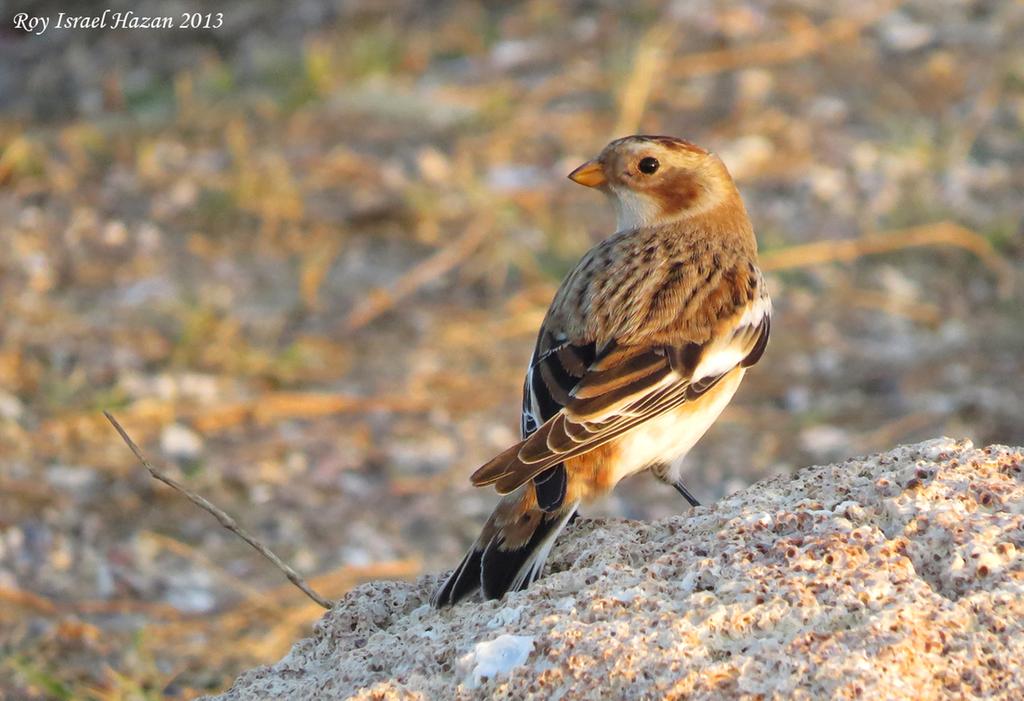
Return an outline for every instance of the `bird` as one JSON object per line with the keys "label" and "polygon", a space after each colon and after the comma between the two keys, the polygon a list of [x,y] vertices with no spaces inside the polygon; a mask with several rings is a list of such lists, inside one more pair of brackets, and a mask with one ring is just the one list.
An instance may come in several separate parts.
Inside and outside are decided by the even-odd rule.
{"label": "bird", "polygon": [[557,536],[583,505],[610,492],[625,477],[646,471],[677,490],[694,508],[699,502],[680,480],[680,461],[720,415],[736,391],[746,371],[763,357],[770,331],[772,305],[758,261],[755,233],[738,189],[720,157],[688,141],[671,136],[633,135],[612,141],[596,156],[569,173],[570,180],[608,195],[618,216],[615,232],[587,252],[560,285],[542,323],[524,381],[520,440],[474,471],[470,481],[477,487],[492,485],[502,497],[463,560],[432,595],[431,604],[440,609],[477,594],[486,601],[526,588],[539,577]]}

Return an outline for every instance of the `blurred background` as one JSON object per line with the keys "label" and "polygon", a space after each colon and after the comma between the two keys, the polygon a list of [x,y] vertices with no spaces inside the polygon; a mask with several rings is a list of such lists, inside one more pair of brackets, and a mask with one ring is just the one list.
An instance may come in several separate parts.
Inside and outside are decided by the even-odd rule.
{"label": "blurred background", "polygon": [[[99,413],[112,410],[156,463],[227,510],[333,598],[366,579],[409,577],[454,566],[494,504],[494,494],[469,487],[468,473],[517,437],[520,384],[541,318],[561,278],[614,224],[601,196],[564,178],[613,137],[639,132],[679,135],[719,152],[735,175],[755,224],[776,307],[772,343],[726,413],[685,461],[689,486],[705,503],[767,476],[945,434],[990,443],[1024,444],[1024,5],[1019,2],[750,0],[651,2],[315,2],[121,3],[75,3],[79,15],[130,8],[142,15],[223,12],[218,30],[17,32],[10,21],[16,11],[55,16],[61,3],[0,4],[0,698],[177,699],[224,688],[241,669],[279,658],[322,612],[255,553],[180,496],[149,478]],[[641,476],[584,514],[650,519],[686,511],[676,492]]]}

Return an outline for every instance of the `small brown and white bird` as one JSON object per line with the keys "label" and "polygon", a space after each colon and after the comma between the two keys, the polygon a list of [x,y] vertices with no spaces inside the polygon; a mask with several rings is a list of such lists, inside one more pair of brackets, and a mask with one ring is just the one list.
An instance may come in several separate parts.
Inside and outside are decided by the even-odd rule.
{"label": "small brown and white bird", "polygon": [[630,136],[612,142],[596,157],[568,175],[574,182],[601,190],[612,198],[618,216],[617,231],[588,252],[562,283],[543,322],[525,381],[522,414],[522,440],[480,467],[471,477],[474,486],[493,485],[503,496],[467,555],[432,598],[436,607],[451,605],[479,591],[484,598],[501,598],[506,592],[525,588],[539,577],[554,541],[580,505],[610,492],[622,478],[646,470],[677,489],[694,507],[698,503],[680,482],[678,463],[718,417],[737,390],[747,368],[759,361],[769,337],[771,302],[757,262],[756,241],[748,215],[730,174],[718,156],[683,140],[664,136]]}

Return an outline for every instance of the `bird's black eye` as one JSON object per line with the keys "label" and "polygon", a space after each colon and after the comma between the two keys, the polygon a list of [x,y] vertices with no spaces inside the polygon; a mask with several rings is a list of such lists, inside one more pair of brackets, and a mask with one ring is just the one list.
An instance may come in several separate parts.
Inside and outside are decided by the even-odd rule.
{"label": "bird's black eye", "polygon": [[650,157],[645,157],[638,162],[638,169],[645,174],[654,174],[658,169],[660,164],[656,158]]}

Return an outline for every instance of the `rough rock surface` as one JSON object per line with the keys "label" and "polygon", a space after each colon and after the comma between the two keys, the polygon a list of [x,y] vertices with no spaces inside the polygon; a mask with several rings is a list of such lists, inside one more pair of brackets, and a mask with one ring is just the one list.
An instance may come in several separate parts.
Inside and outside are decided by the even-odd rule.
{"label": "rough rock surface", "polygon": [[547,575],[530,589],[497,602],[469,603],[438,613],[425,604],[438,579],[430,575],[412,583],[379,582],[355,589],[278,663],[245,673],[221,699],[321,698],[512,698],[563,699],[653,698],[720,699],[751,698],[820,699],[1021,698],[1024,691],[1024,449],[998,446],[975,450],[970,443],[941,439],[764,481],[710,506],[654,523],[578,520],[557,545]]}

